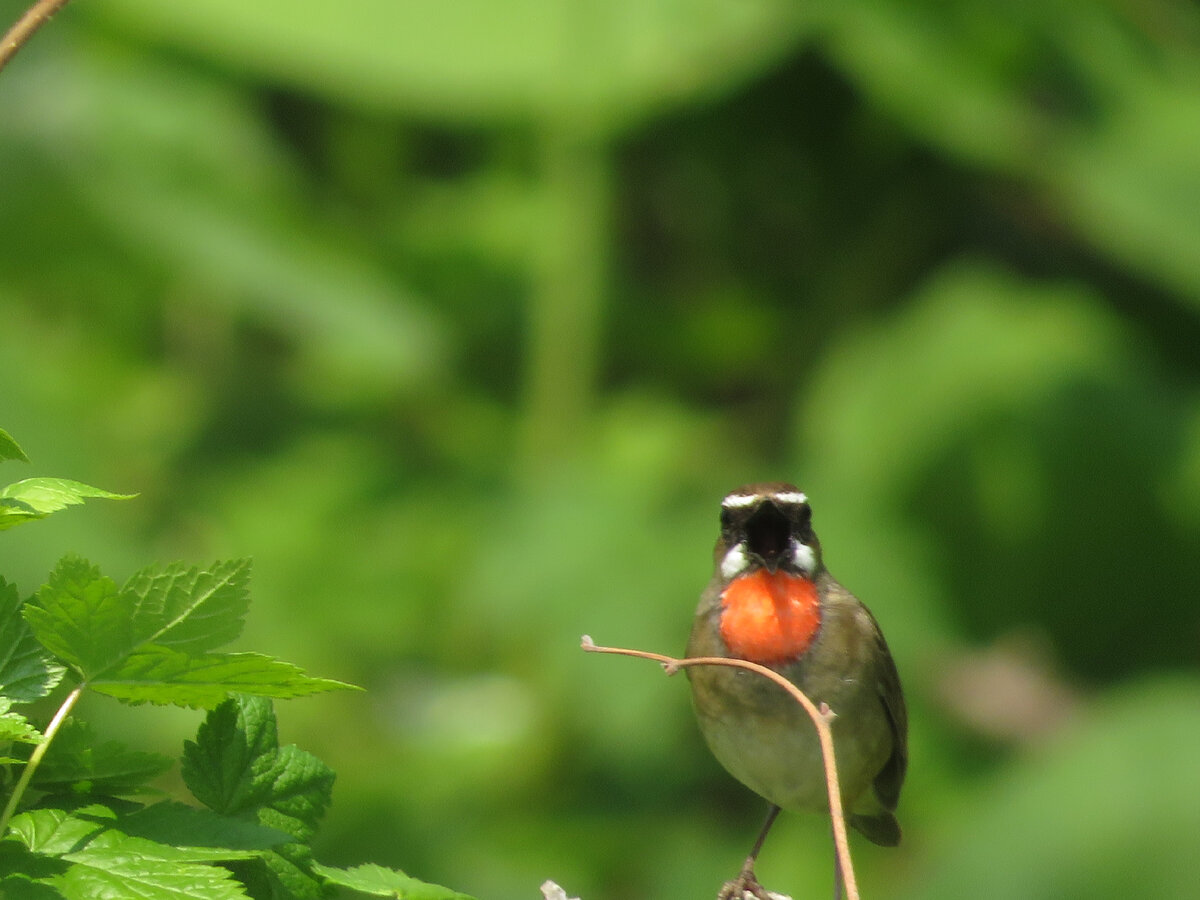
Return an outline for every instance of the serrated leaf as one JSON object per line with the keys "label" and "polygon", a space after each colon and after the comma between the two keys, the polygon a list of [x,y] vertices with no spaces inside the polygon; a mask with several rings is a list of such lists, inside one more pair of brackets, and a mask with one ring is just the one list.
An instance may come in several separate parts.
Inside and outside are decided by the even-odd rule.
{"label": "serrated leaf", "polygon": [[173,760],[165,755],[129,749],[116,741],[97,742],[89,725],[70,719],[59,731],[34,775],[33,784],[41,790],[54,793],[120,795],[143,793],[146,789],[146,783],[173,767]]}
{"label": "serrated leaf", "polygon": [[235,697],[213,709],[200,728],[195,742],[185,742],[182,771],[186,785],[202,803],[223,814],[253,816],[257,822],[285,832],[300,841],[309,840],[331,800],[334,773],[314,756],[291,745],[279,748],[274,717],[270,702],[260,697]]}
{"label": "serrated leaf", "polygon": [[188,567],[178,562],[161,571],[150,568],[137,573],[123,586],[122,593],[136,597],[135,632],[142,640],[191,654],[207,652],[236,638],[242,630],[244,616],[249,606],[248,586],[250,567],[248,558],[214,563],[210,568]]}
{"label": "serrated leaf", "polygon": [[11,711],[11,701],[5,697],[0,697],[0,743],[20,742],[34,744],[40,743],[44,740],[44,736],[28,722],[26,718],[20,714]]}
{"label": "serrated leaf", "polygon": [[326,895],[323,882],[313,871],[314,862],[310,848],[303,844],[286,844],[261,856],[266,868],[266,884],[271,892],[270,896],[279,900],[322,900]]}
{"label": "serrated leaf", "polygon": [[0,460],[17,460],[25,462],[29,462],[28,458],[24,452],[13,438],[4,429],[0,429]]}
{"label": "serrated leaf", "polygon": [[59,478],[35,477],[17,482],[0,489],[0,531],[25,522],[42,518],[69,506],[82,504],[85,499],[130,499],[138,495],[113,493],[78,482]]}
{"label": "serrated leaf", "polygon": [[248,851],[265,850],[293,839],[286,833],[245,820],[219,814],[210,809],[197,808],[173,801],[163,801],[146,807],[120,819],[120,829],[126,834],[143,837],[178,847],[217,847]]}
{"label": "serrated leaf", "polygon": [[45,696],[59,683],[65,671],[40,644],[21,614],[22,605],[16,587],[0,577],[0,693],[15,702],[30,702]]}
{"label": "serrated leaf", "polygon": [[345,869],[315,864],[314,871],[332,884],[362,893],[402,900],[473,900],[469,896],[445,887],[420,881],[411,877],[400,871],[373,864],[367,864]]}
{"label": "serrated leaf", "polygon": [[34,600],[23,608],[23,615],[39,642],[74,668],[89,687],[129,703],[151,703],[213,708],[234,691],[284,698],[342,689],[358,689],[339,681],[311,677],[290,663],[254,653],[221,654],[197,652],[203,647],[221,643],[237,634],[246,606],[247,561],[218,563],[208,571],[174,566],[163,572],[139,572],[122,591],[85,561],[70,556],[61,561]]}
{"label": "serrated leaf", "polygon": [[246,851],[175,847],[139,837],[129,836],[104,824],[75,816],[62,810],[46,809],[20,814],[11,820],[11,833],[30,850],[45,856],[57,857],[71,864],[67,870],[43,879],[71,900],[136,897],[141,900],[195,900],[199,897],[223,900],[247,896],[225,868],[200,864],[207,860],[247,858],[253,854]]}
{"label": "serrated leaf", "polygon": [[276,724],[270,702],[260,698],[233,698],[222,703],[209,713],[199,727],[195,741],[185,741],[180,772],[187,787],[200,802],[218,813],[234,814],[244,811],[248,805],[242,801],[252,782],[251,774],[255,760],[273,753],[278,747]]}
{"label": "serrated leaf", "polygon": [[22,613],[40,643],[77,671],[84,680],[110,667],[127,655],[135,644],[132,631],[132,604],[119,593],[115,583],[80,557],[68,556],[61,560],[33,601],[24,605]]}
{"label": "serrated leaf", "polygon": [[232,693],[247,693],[281,699],[357,687],[333,680],[309,677],[296,665],[255,653],[212,653],[193,656],[168,647],[147,645],[134,652],[122,663],[89,683],[94,690],[130,703],[172,704],[197,708],[214,708]]}
{"label": "serrated leaf", "polygon": [[64,873],[49,879],[48,883],[60,891],[67,900],[124,900],[129,897],[141,900],[235,900],[247,897],[242,885],[234,879],[231,872],[220,866],[154,859],[137,858],[125,852],[87,851],[62,857],[74,864]]}
{"label": "serrated leaf", "polygon": [[331,802],[335,773],[318,758],[294,745],[288,745],[278,749],[268,765],[256,765],[254,775],[254,790],[251,796],[259,807],[258,820],[263,824],[283,831],[302,841],[308,841],[315,833],[317,824]]}

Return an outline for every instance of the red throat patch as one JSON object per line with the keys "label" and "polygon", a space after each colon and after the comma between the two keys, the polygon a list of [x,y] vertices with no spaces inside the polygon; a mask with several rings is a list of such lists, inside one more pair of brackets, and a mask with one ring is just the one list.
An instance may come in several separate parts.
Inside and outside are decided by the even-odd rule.
{"label": "red throat patch", "polygon": [[795,659],[808,648],[820,623],[819,598],[815,584],[806,578],[781,572],[772,574],[763,568],[732,581],[722,594],[721,636],[733,655],[759,664],[778,664]]}

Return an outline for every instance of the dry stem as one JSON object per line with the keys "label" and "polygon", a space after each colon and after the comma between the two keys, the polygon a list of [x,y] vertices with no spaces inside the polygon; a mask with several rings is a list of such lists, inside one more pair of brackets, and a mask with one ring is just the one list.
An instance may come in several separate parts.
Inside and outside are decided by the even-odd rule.
{"label": "dry stem", "polygon": [[69,0],[37,0],[21,17],[0,40],[0,71],[32,36],[35,32],[57,12],[69,2]]}
{"label": "dry stem", "polygon": [[623,648],[597,646],[586,634],[580,643],[585,651],[631,656],[660,662],[668,676],[685,667],[700,665],[725,666],[749,670],[773,681],[793,696],[804,708],[816,727],[824,763],[836,854],[848,900],[860,900],[851,859],[838,779],[832,734],[830,724],[837,714],[823,703],[819,709],[801,690],[779,673],[762,665],[745,660],[717,657],[676,658],[652,652]]}

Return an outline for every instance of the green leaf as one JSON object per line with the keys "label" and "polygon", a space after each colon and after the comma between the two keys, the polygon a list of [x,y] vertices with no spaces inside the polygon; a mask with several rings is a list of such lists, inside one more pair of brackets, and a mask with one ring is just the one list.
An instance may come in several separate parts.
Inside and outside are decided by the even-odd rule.
{"label": "green leaf", "polygon": [[128,654],[135,645],[132,630],[132,604],[122,596],[114,582],[81,558],[69,556],[62,559],[32,602],[24,605],[23,614],[41,644],[77,671],[84,680],[114,665]]}
{"label": "green leaf", "polygon": [[73,667],[92,689],[130,703],[146,702],[212,708],[234,691],[284,698],[355,687],[338,681],[311,677],[294,665],[264,655],[248,653],[223,654],[198,652],[237,635],[247,604],[248,561],[218,563],[208,570],[173,566],[164,571],[143,570],[121,589],[84,560],[68,556],[58,564],[49,581],[22,611],[38,641]]}
{"label": "green leaf", "polygon": [[38,809],[16,815],[9,822],[9,833],[33,852],[51,856],[62,855],[83,844],[104,828],[103,824],[77,818],[60,809]]}
{"label": "green leaf", "polygon": [[248,796],[255,761],[271,755],[278,747],[276,723],[269,701],[237,697],[227,700],[208,713],[198,730],[196,741],[185,741],[181,765],[181,774],[185,783],[197,800],[218,813],[237,814],[253,808],[244,798]]}
{"label": "green leaf", "polygon": [[206,654],[194,656],[163,646],[147,645],[131,654],[125,661],[89,683],[94,690],[130,703],[172,704],[196,708],[214,708],[232,693],[246,693],[283,699],[336,690],[358,690],[354,686],[333,680],[307,676],[298,666],[265,655],[253,653]]}
{"label": "green leaf", "polygon": [[22,480],[0,489],[0,531],[34,519],[39,519],[69,506],[81,504],[88,498],[117,499],[132,499],[137,494],[118,494],[66,479],[40,477]]}
{"label": "green leaf", "polygon": [[24,452],[12,437],[4,429],[0,429],[0,460],[17,460],[25,462],[29,462],[28,458]]}
{"label": "green leaf", "polygon": [[45,696],[59,683],[66,670],[54,661],[37,640],[28,624],[21,615],[21,603],[15,586],[0,578],[0,693],[15,702],[30,702]]}
{"label": "green leaf", "polygon": [[10,743],[16,741],[34,744],[41,743],[44,739],[43,735],[29,723],[24,716],[11,711],[12,701],[6,697],[0,697],[0,743]]}
{"label": "green leaf", "polygon": [[292,744],[278,749],[270,760],[270,764],[257,766],[254,773],[255,789],[253,796],[258,806],[258,819],[263,824],[283,831],[302,841],[311,839],[321,818],[332,799],[332,790],[335,774],[317,757]]}
{"label": "green leaf", "polygon": [[128,835],[143,837],[181,848],[227,848],[246,851],[269,849],[293,839],[289,834],[245,820],[219,814],[210,809],[192,807],[175,801],[163,801],[143,808],[120,819],[120,829]]}
{"label": "green leaf", "polygon": [[333,884],[362,893],[404,900],[472,900],[468,896],[445,887],[420,881],[411,877],[400,871],[373,864],[367,864],[347,869],[342,869],[316,864],[313,870]]}
{"label": "green leaf", "polygon": [[135,632],[141,639],[191,654],[206,652],[235,639],[242,630],[244,616],[249,606],[248,588],[250,560],[242,559],[215,563],[208,570],[176,563],[159,572],[151,567],[138,572],[122,587],[122,593],[136,597]]}
{"label": "green leaf", "polygon": [[294,843],[285,845],[263,854],[262,861],[265,865],[265,885],[270,892],[269,896],[283,900],[322,900],[327,894],[322,881],[313,871],[314,862],[310,848],[304,845]]}
{"label": "green leaf", "polygon": [[102,5],[104,15],[154,41],[174,45],[312,91],[381,109],[414,111],[443,120],[525,119],[569,114],[626,121],[667,101],[712,93],[762,69],[796,43],[820,6],[775,0],[612,0],[589,7],[570,0],[472,0],[454,3],[413,4],[382,0],[359,0],[353,16],[337,15],[333,6],[309,2],[297,16],[295,5],[276,0],[248,4],[234,0],[211,0],[201,9],[192,4],[117,0]]}
{"label": "green leaf", "polygon": [[56,735],[34,776],[33,783],[40,790],[55,793],[118,795],[138,794],[145,791],[147,782],[170,769],[174,761],[165,755],[129,749],[121,743],[113,741],[97,742],[90,726],[77,720],[68,720]]}
{"label": "green leaf", "polygon": [[310,839],[331,800],[334,773],[314,756],[291,745],[279,748],[273,710],[269,701],[260,697],[236,697],[226,701],[209,713],[197,734],[196,742],[185,742],[182,766],[183,779],[198,800],[215,811],[229,815],[250,815],[262,824],[283,831],[302,842]]}
{"label": "green leaf", "polygon": [[63,895],[50,885],[38,882],[22,875],[16,875],[0,879],[0,897],[4,900],[63,900]]}
{"label": "green leaf", "polygon": [[[181,771],[185,782],[196,798],[219,814],[246,817],[304,842],[310,839],[331,800],[334,773],[317,758],[291,745],[279,748],[275,716],[269,699],[240,696],[227,700],[210,712],[200,727],[195,742],[185,742]],[[311,871],[311,853],[306,846],[288,842],[262,854],[262,867],[237,867],[257,895],[318,900],[323,894],[321,883]]]}
{"label": "green leaf", "polygon": [[11,833],[30,850],[45,856],[57,857],[72,864],[64,871],[43,879],[70,900],[135,897],[141,900],[195,900],[200,897],[222,900],[245,897],[245,892],[225,868],[200,864],[208,860],[247,858],[248,852],[207,848],[178,848],[143,838],[129,836],[100,822],[90,821],[59,810],[44,809],[18,815],[11,821]]}
{"label": "green leaf", "polygon": [[109,848],[86,848],[81,851],[63,855],[64,859],[74,864],[63,874],[47,880],[70,900],[96,900],[103,897],[124,898],[136,897],[140,900],[233,900],[247,896],[242,886],[227,869],[219,866],[139,855],[141,847],[152,842],[130,839],[126,842]]}

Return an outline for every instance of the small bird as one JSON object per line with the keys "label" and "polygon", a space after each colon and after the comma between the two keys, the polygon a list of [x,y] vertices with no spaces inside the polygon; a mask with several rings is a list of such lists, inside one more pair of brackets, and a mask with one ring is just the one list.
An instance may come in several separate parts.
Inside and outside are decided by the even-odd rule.
{"label": "small bird", "polygon": [[[836,715],[831,725],[844,810],[851,825],[877,845],[896,846],[902,836],[895,812],[907,766],[907,713],[897,670],[878,624],[868,609],[828,573],[811,523],[812,511],[806,495],[789,483],[748,484],[728,494],[722,502],[713,576],[699,600],[686,655],[740,658],[768,666],[795,684],[819,707],[824,702]],[[699,726],[715,758],[738,780],[771,803],[769,815],[738,877],[724,885],[718,899],[768,896],[753,873],[757,855],[779,810],[829,812],[823,762],[815,727],[803,708],[779,686],[746,669],[697,665],[687,669]],[[835,865],[835,896],[841,896],[842,873]]]}

